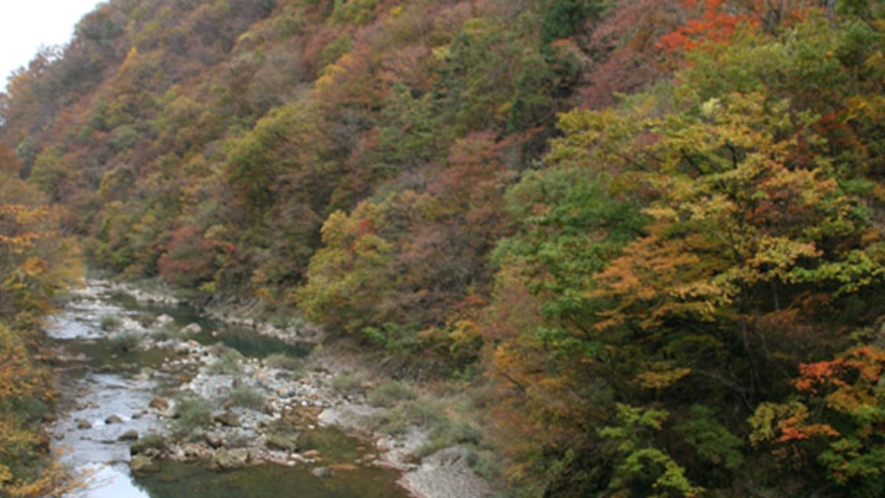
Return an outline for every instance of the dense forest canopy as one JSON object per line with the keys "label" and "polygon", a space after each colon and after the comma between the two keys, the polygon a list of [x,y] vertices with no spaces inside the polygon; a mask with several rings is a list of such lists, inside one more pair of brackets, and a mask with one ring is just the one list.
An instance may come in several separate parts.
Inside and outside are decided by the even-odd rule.
{"label": "dense forest canopy", "polygon": [[[79,239],[87,263],[132,278],[154,277],[201,294],[245,294],[297,309],[330,332],[426,365],[429,375],[461,379],[475,390],[486,438],[504,463],[497,476],[513,496],[879,496],[885,487],[885,327],[885,91],[885,5],[879,0],[437,0],[110,0],[82,19],[69,45],[39,53],[0,96],[3,190],[0,217],[0,250],[18,256],[1,262],[0,293],[0,319],[39,303],[58,276],[41,266],[62,256],[34,246],[35,230]],[[0,485],[9,473],[5,447],[0,453]]]}

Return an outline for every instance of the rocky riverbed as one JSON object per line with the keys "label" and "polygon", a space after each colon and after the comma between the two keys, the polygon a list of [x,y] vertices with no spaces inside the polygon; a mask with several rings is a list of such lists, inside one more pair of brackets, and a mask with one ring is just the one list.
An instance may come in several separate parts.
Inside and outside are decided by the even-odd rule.
{"label": "rocky riverbed", "polygon": [[[377,431],[377,420],[386,410],[371,403],[366,394],[374,381],[355,385],[341,386],[341,356],[325,350],[307,360],[285,354],[250,357],[231,347],[213,341],[219,333],[198,322],[183,324],[167,314],[137,313],[107,305],[109,296],[126,293],[140,302],[169,307],[179,303],[173,298],[103,281],[91,281],[73,296],[70,306],[82,316],[57,325],[56,338],[106,344],[117,363],[88,367],[85,380],[66,387],[76,398],[56,428],[59,446],[76,441],[75,448],[82,452],[85,440],[100,445],[115,444],[118,449],[111,462],[127,462],[131,473],[137,477],[158,471],[165,462],[197,463],[208,468],[227,471],[252,466],[275,466],[309,469],[312,475],[323,480],[364,468],[385,468],[400,471],[399,484],[414,497],[477,497],[489,494],[488,485],[467,466],[468,450],[447,447],[420,459],[418,455],[428,442],[428,433],[417,424],[391,435]],[[319,338],[317,328],[274,326],[249,317],[238,320],[254,332],[295,343]],[[324,446],[317,443],[333,427],[364,438],[346,458],[324,454]],[[72,354],[62,343],[60,356],[72,371],[89,363],[86,353]],[[372,378],[364,372],[367,367],[348,359],[348,374],[358,371],[356,378]],[[102,371],[129,371],[120,378]],[[236,321],[228,312],[227,322]],[[127,362],[134,355],[141,359]]]}

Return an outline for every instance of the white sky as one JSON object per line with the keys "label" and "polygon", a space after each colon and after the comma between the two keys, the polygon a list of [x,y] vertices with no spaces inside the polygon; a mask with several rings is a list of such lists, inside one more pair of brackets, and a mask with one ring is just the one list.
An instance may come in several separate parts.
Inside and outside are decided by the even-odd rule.
{"label": "white sky", "polygon": [[28,64],[42,45],[50,46],[68,43],[72,39],[74,27],[84,15],[92,11],[102,0],[0,0],[3,7],[0,16],[0,91],[5,90],[7,80],[13,71]]}

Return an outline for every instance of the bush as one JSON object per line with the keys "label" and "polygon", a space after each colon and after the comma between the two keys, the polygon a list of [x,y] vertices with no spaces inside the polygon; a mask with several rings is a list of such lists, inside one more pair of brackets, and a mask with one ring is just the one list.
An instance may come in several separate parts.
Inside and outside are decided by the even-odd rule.
{"label": "bush", "polygon": [[165,436],[153,433],[141,437],[130,445],[130,454],[133,455],[144,453],[147,449],[153,449],[162,452],[167,448],[167,440]]}
{"label": "bush", "polygon": [[180,436],[193,434],[196,430],[209,425],[211,421],[211,416],[212,408],[210,402],[204,398],[192,396],[180,398],[176,400],[174,420],[173,421],[173,431]]}
{"label": "bush", "polygon": [[122,325],[122,320],[118,317],[109,315],[105,315],[100,318],[100,328],[104,331],[111,331],[118,330]]}
{"label": "bush", "polygon": [[151,333],[151,337],[158,341],[163,341],[167,340],[178,339],[182,337],[183,335],[180,329],[179,329],[173,325],[167,325],[154,330]]}
{"label": "bush", "polygon": [[500,478],[504,471],[501,461],[494,452],[488,451],[484,451],[478,452],[474,451],[470,451],[467,456],[466,462],[475,473],[479,476],[490,481]]}
{"label": "bush", "polygon": [[444,411],[446,406],[439,402],[423,400],[416,400],[402,403],[395,408],[384,411],[375,417],[374,421],[376,430],[392,435],[402,434],[406,432],[410,426],[426,428],[446,422]]}
{"label": "bush", "polygon": [[230,398],[236,406],[238,406],[254,410],[258,410],[263,409],[265,402],[265,396],[258,390],[252,387],[245,386],[236,388],[231,391]]}
{"label": "bush", "polygon": [[347,374],[339,374],[332,378],[330,382],[331,389],[341,395],[355,394],[359,389],[359,381]]}
{"label": "bush", "polygon": [[264,362],[267,367],[292,371],[300,371],[303,367],[303,360],[281,353],[275,353],[265,358]]}
{"label": "bush", "polygon": [[281,329],[285,329],[289,326],[291,322],[289,316],[286,314],[281,312],[276,314],[271,318],[270,323],[273,327]]}
{"label": "bush", "polygon": [[137,333],[127,332],[116,335],[109,340],[111,347],[113,350],[125,353],[133,351],[141,344],[141,338]]}
{"label": "bush", "polygon": [[151,312],[145,312],[140,314],[138,318],[138,322],[144,327],[151,327],[156,321],[158,317],[157,313]]}
{"label": "bush", "polygon": [[271,450],[278,450],[282,451],[293,452],[298,450],[298,434],[293,434],[271,433],[266,437],[265,446]]}
{"label": "bush", "polygon": [[208,367],[208,371],[213,374],[219,374],[238,375],[242,373],[242,366],[240,362],[243,358],[242,354],[235,350],[230,348],[224,347],[219,355],[219,358],[212,364]]}
{"label": "bush", "polygon": [[479,428],[469,424],[461,422],[456,422],[443,418],[432,425],[429,436],[430,440],[420,448],[419,454],[423,456],[429,455],[448,447],[459,445],[478,445],[482,439],[482,434]]}
{"label": "bush", "polygon": [[380,385],[373,389],[368,395],[368,399],[370,403],[376,406],[386,407],[390,408],[396,405],[401,401],[412,400],[417,397],[416,391],[408,385],[399,381],[391,381]]}

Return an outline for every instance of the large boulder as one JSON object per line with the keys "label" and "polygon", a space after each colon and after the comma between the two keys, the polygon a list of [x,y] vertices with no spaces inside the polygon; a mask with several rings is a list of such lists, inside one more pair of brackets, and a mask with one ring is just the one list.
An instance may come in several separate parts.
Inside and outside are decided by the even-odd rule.
{"label": "large boulder", "polygon": [[124,442],[137,441],[139,438],[139,434],[137,430],[131,429],[121,434],[117,439],[119,441]]}
{"label": "large boulder", "polygon": [[115,414],[110,416],[105,419],[105,424],[109,425],[116,424],[120,424],[124,422],[124,419],[120,416]]}

